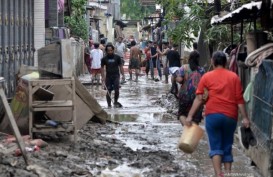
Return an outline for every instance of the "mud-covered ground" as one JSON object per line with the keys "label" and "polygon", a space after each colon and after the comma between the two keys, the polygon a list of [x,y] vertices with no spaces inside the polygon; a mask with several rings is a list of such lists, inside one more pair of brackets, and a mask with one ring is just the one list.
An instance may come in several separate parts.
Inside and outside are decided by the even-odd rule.
{"label": "mud-covered ground", "polygon": [[[124,107],[120,109],[112,108],[110,109],[106,108],[106,102],[104,97],[100,93],[101,87],[87,85],[86,87],[108,113],[110,118],[113,122],[104,125],[90,121],[79,132],[78,140],[76,144],[69,140],[69,136],[57,135],[43,137],[49,146],[38,151],[28,153],[30,158],[30,164],[27,168],[22,157],[8,156],[0,156],[0,176],[7,177],[11,176],[20,177],[34,176],[51,177],[89,177],[93,176],[110,177],[137,177],[141,176],[150,177],[181,177],[194,176],[199,177],[212,176],[213,170],[210,159],[207,157],[208,149],[206,137],[202,139],[196,151],[192,154],[185,154],[176,147],[183,128],[178,122],[175,115],[177,108],[177,103],[173,95],[168,94],[169,85],[159,82],[155,82],[144,77],[143,75],[138,83],[132,82],[128,82],[121,86],[121,92],[120,101]],[[250,159],[245,156],[241,151],[239,146],[235,143],[234,148],[234,157],[235,161],[233,171],[243,176],[256,177],[260,176],[255,168],[250,165]]]}

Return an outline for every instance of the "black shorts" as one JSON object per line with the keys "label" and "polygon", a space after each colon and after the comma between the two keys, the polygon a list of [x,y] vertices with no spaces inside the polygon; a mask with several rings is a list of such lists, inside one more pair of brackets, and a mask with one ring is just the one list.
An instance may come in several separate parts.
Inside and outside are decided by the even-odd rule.
{"label": "black shorts", "polygon": [[129,69],[140,69],[140,63],[138,59],[133,58],[131,59],[130,60],[129,65]]}
{"label": "black shorts", "polygon": [[106,80],[105,83],[108,91],[119,90],[120,82],[120,75],[114,75],[110,76],[106,76]]}

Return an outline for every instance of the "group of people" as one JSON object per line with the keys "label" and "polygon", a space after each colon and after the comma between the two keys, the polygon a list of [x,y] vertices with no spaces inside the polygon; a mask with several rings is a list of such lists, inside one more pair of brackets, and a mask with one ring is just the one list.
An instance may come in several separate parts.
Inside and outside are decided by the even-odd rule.
{"label": "group of people", "polygon": [[[124,59],[123,57],[126,49],[124,44],[122,43],[122,39],[118,38],[116,43],[116,47],[111,43],[107,43],[103,38],[99,43],[95,42],[95,44],[91,39],[89,42],[89,46],[85,48],[85,63],[89,72],[91,75],[91,82],[93,85],[96,80],[99,84],[101,80],[102,87],[107,90],[106,98],[108,107],[112,107],[112,105],[118,107],[121,105],[118,103],[120,78],[122,78],[122,81],[125,81],[123,66],[124,64]],[[114,102],[111,98],[111,92],[114,91]],[[122,77],[119,76],[122,75]]]}
{"label": "group of people", "polygon": [[[150,71],[151,73],[151,79],[157,81],[162,80],[162,76],[164,75],[165,79],[165,83],[168,83],[168,80],[169,74],[174,74],[174,68],[179,68],[181,65],[180,59],[180,55],[178,51],[178,45],[174,44],[170,47],[168,42],[163,42],[161,46],[156,43],[157,42],[148,41],[147,46],[148,47],[144,48],[143,52],[145,55],[145,63],[146,67],[145,72],[146,70],[146,76],[148,77]],[[155,78],[155,73],[154,69],[157,69],[158,74],[159,78]],[[172,76],[172,84],[174,85],[175,82]],[[163,66],[163,72],[162,74],[161,65]]]}
{"label": "group of people", "polygon": [[[210,149],[209,156],[211,158],[215,173],[215,176],[223,176],[222,163],[224,167],[224,172],[230,173],[233,161],[232,148],[235,130],[236,130],[238,119],[238,111],[240,111],[242,119],[243,126],[247,128],[250,127],[250,121],[246,112],[243,97],[243,90],[240,79],[237,74],[226,69],[227,61],[227,57],[225,53],[221,51],[213,52],[211,62],[214,69],[205,73],[205,69],[199,65],[200,56],[195,42],[193,51],[189,54],[188,64],[181,65],[180,56],[177,50],[178,46],[174,44],[171,49],[168,47],[168,43],[163,43],[161,48],[155,43],[149,41],[147,46],[144,50],[146,58],[146,72],[147,76],[150,69],[152,79],[154,79],[154,68],[158,69],[158,74],[160,78],[162,77],[160,63],[162,64],[165,77],[165,82],[168,83],[168,75],[171,74],[171,82],[172,86],[170,92],[174,94],[178,99],[179,105],[178,114],[178,118],[183,126],[191,126],[192,122],[198,124],[202,121],[203,117],[205,117],[205,126],[208,137],[209,145]],[[178,84],[181,87],[178,89]]]}
{"label": "group of people", "polygon": [[[180,60],[180,56],[177,50],[177,45],[173,45],[171,49],[168,47],[168,43],[163,43],[161,48],[149,40],[148,45],[144,50],[146,63],[146,75],[150,69],[152,79],[154,79],[154,68],[157,68],[160,79],[162,78],[160,63],[162,63],[165,77],[165,82],[168,83],[168,75],[171,74],[171,80],[172,84],[171,93],[175,94],[178,99],[179,105],[178,114],[178,118],[183,126],[189,126],[193,123],[199,124],[205,116],[205,125],[210,149],[209,153],[215,172],[215,176],[223,176],[222,163],[224,166],[224,171],[230,174],[233,160],[232,149],[233,140],[238,120],[238,111],[240,111],[242,118],[242,122],[245,127],[250,127],[250,122],[244,106],[243,91],[240,80],[236,73],[226,69],[227,59],[225,52],[219,51],[215,52],[212,56],[211,62],[213,66],[213,70],[205,73],[204,68],[199,65],[200,53],[196,50],[192,51],[189,56],[188,63],[181,66]],[[116,47],[112,44],[105,45],[105,55],[102,51],[99,44],[95,43],[90,53],[92,61],[91,73],[97,73],[99,68],[105,88],[108,92],[106,98],[108,107],[112,107],[111,103],[117,105],[119,96],[120,76],[125,80],[123,67],[124,63],[125,45],[122,44],[122,38],[119,38]],[[130,80],[132,80],[132,70],[136,69],[136,82],[141,62],[141,50],[133,39],[131,43],[129,68]],[[114,101],[111,100],[111,92],[114,91]],[[92,60],[99,58],[101,63]],[[181,87],[178,89],[178,84]]]}

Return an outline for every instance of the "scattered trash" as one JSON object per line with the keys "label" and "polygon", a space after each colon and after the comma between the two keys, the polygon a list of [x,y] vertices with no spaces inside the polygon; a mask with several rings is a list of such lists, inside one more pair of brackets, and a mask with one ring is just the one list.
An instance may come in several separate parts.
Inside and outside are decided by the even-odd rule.
{"label": "scattered trash", "polygon": [[25,168],[29,171],[32,171],[40,177],[54,177],[54,176],[49,170],[44,168],[40,166],[35,164],[36,165],[30,165]]}
{"label": "scattered trash", "polygon": [[46,125],[54,127],[58,127],[59,123],[55,121],[51,120],[47,120],[45,123]]}

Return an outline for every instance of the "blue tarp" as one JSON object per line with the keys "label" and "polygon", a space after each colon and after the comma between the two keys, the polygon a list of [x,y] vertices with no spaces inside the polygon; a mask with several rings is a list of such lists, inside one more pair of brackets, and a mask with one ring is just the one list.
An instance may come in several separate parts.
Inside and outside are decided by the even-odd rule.
{"label": "blue tarp", "polygon": [[263,133],[264,133],[268,140],[271,139],[272,128],[273,108],[273,60],[264,60],[261,65],[260,64],[259,70],[255,78],[254,85],[253,95],[254,99],[252,113],[252,120]]}

